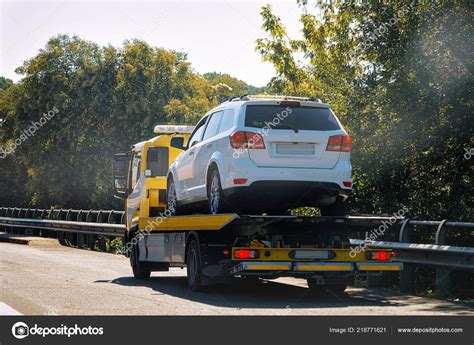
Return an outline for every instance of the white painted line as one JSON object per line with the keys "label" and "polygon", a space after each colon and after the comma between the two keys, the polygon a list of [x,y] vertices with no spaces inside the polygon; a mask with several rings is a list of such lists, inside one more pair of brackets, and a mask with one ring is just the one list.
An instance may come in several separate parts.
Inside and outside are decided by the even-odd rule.
{"label": "white painted line", "polygon": [[6,316],[10,316],[23,315],[5,303],[1,302],[0,303],[0,315]]}

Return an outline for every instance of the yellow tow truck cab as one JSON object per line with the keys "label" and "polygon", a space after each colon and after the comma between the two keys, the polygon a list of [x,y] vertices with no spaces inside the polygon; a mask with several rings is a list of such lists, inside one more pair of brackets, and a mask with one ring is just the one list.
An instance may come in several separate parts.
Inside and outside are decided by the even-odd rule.
{"label": "yellow tow truck cab", "polygon": [[166,210],[166,196],[168,167],[182,152],[193,130],[192,126],[155,126],[156,137],[133,145],[129,152],[115,155],[114,164],[114,195],[124,200],[127,232],[121,252],[129,256],[134,276],[139,279],[147,279],[153,271],[167,271],[171,267],[187,267],[188,286],[193,290],[200,290],[203,286],[215,283],[232,282],[234,277],[268,279],[286,276],[306,279],[311,289],[328,288],[340,293],[353,281],[356,272],[373,272],[402,270],[403,264],[391,261],[394,254],[391,250],[358,249],[351,246],[349,236],[355,227],[369,230],[378,224],[372,222],[364,224],[349,217],[314,217],[251,215],[239,215],[235,214],[170,216]]}
{"label": "yellow tow truck cab", "polygon": [[156,125],[154,132],[159,135],[149,140],[140,142],[132,146],[129,152],[115,155],[114,166],[114,180],[115,196],[125,200],[126,220],[127,229],[129,230],[138,225],[139,219],[143,219],[157,216],[165,211],[166,205],[167,171],[170,165],[182,151],[172,146],[172,142],[181,147],[188,139],[194,127],[190,126]]}

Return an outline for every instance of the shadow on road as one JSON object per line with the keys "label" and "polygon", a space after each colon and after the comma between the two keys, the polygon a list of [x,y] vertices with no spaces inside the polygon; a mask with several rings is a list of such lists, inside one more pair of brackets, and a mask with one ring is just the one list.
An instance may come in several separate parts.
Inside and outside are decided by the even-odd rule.
{"label": "shadow on road", "polygon": [[[193,292],[188,289],[185,277],[153,277],[148,280],[138,280],[132,277],[122,277],[106,282],[126,286],[138,286],[147,287],[159,293],[193,301],[221,307],[238,308],[324,308],[359,306],[397,306],[398,302],[394,303],[388,299],[362,295],[351,292],[337,295],[329,293],[315,294],[305,287],[270,281],[250,282],[242,280],[230,285],[209,286],[205,292]],[[104,283],[106,281],[95,281]]]}

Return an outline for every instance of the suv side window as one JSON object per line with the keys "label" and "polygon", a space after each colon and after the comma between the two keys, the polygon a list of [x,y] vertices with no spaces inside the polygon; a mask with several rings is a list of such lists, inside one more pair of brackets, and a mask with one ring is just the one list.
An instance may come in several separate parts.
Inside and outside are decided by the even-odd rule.
{"label": "suv side window", "polygon": [[196,127],[189,140],[188,148],[190,148],[195,145],[201,141],[202,135],[206,127],[205,126],[206,122],[209,117],[208,116],[201,119],[201,120],[196,126]]}
{"label": "suv side window", "polygon": [[217,112],[212,114],[210,119],[207,125],[204,135],[203,140],[205,140],[214,136],[218,133],[219,125],[220,122],[222,117],[223,111],[219,111]]}
{"label": "suv side window", "polygon": [[234,110],[232,109],[225,109],[223,114],[221,122],[219,128],[218,132],[221,133],[226,131],[233,127],[234,121]]}

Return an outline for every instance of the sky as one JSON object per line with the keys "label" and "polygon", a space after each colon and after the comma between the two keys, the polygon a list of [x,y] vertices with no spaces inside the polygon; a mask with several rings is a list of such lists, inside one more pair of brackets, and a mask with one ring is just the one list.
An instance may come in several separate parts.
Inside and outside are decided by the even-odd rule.
{"label": "sky", "polygon": [[22,77],[13,71],[24,62],[23,61],[36,55],[46,44],[48,39],[59,34],[77,35],[82,38],[101,45],[121,46],[126,39],[140,38],[153,46],[186,52],[193,68],[199,73],[214,72],[227,73],[254,86],[265,86],[274,74],[273,65],[262,61],[259,53],[255,51],[255,39],[266,36],[261,27],[260,7],[270,2],[275,14],[280,17],[287,28],[289,36],[293,38],[300,36],[301,26],[299,22],[300,11],[295,0],[287,1],[230,1],[226,0],[218,1],[129,1],[125,2],[105,1],[100,2],[84,1],[70,2],[10,1],[0,0],[0,51],[0,75],[18,81]]}

